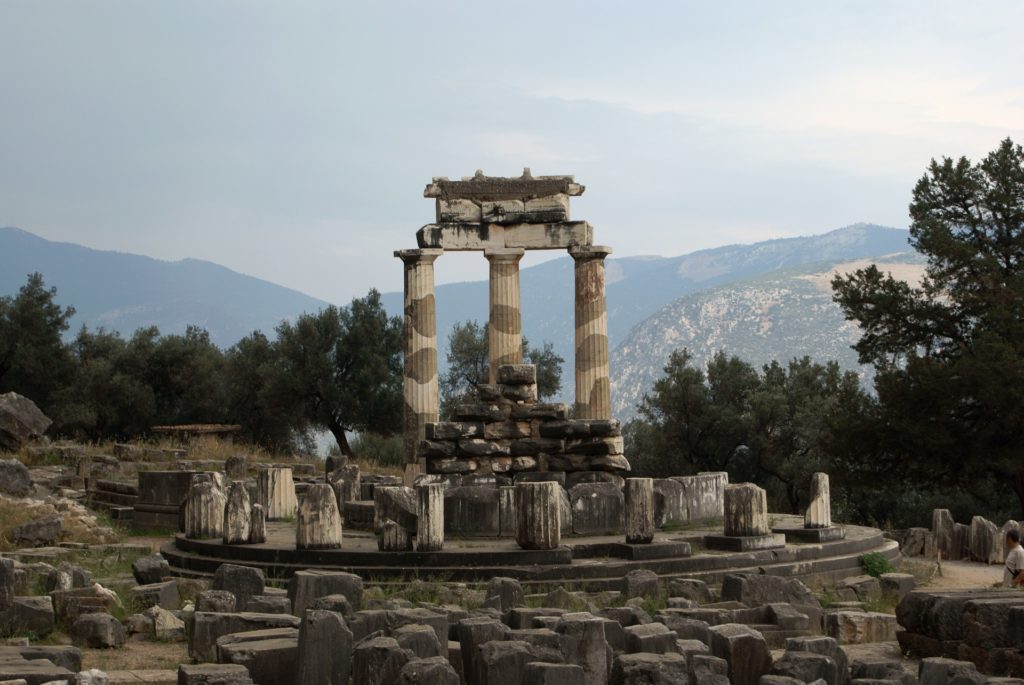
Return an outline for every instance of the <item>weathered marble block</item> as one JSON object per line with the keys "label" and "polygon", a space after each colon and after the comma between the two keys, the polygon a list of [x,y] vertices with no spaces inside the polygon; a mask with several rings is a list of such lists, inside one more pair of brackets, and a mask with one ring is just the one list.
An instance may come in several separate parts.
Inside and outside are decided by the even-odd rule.
{"label": "weathered marble block", "polygon": [[416,547],[419,552],[434,552],[443,550],[444,540],[444,499],[446,486],[440,482],[435,484],[424,484],[416,486],[417,502],[417,528]]}
{"label": "weathered marble block", "polygon": [[250,536],[249,540],[250,544],[261,544],[266,542],[266,521],[265,510],[261,504],[256,503],[252,505],[250,515]]}
{"label": "weathered marble block", "polygon": [[257,472],[257,503],[263,505],[267,520],[282,520],[291,518],[296,515],[297,502],[291,468],[269,467],[261,469]]}
{"label": "weathered marble block", "polygon": [[308,488],[299,506],[296,521],[296,549],[333,549],[340,548],[342,544],[342,521],[333,490],[328,484],[316,483]]}
{"label": "weathered marble block", "polygon": [[819,472],[812,475],[811,481],[810,500],[805,515],[805,528],[826,528],[832,526],[830,499],[830,487],[828,474]]}
{"label": "weathered marble block", "polygon": [[751,483],[742,483],[727,486],[724,493],[725,513],[725,535],[735,537],[762,536],[771,534],[768,518],[766,492],[761,488]]}
{"label": "weathered marble block", "polygon": [[654,481],[650,478],[627,478],[625,489],[625,536],[627,544],[648,544],[653,540],[655,529],[654,494]]}
{"label": "weathered marble block", "polygon": [[251,505],[248,491],[243,482],[234,480],[229,487],[224,511],[223,532],[223,544],[246,544],[250,541],[251,529]]}
{"label": "weathered marble block", "polygon": [[194,539],[222,538],[226,499],[222,490],[211,480],[200,480],[191,487],[185,501],[184,518],[184,533],[187,538]]}
{"label": "weathered marble block", "polygon": [[554,549],[560,545],[561,537],[561,527],[560,522],[561,504],[559,494],[560,486],[554,482],[527,482],[515,484],[514,505],[516,520],[516,541],[521,548],[543,550]]}

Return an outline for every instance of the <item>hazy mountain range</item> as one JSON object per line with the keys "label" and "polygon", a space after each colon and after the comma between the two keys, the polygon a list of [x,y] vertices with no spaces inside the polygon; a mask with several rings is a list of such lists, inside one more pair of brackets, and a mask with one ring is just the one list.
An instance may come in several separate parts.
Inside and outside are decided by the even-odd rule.
{"label": "hazy mountain range", "polygon": [[95,328],[102,327],[129,335],[139,327],[156,326],[164,333],[183,332],[188,324],[204,326],[218,345],[226,347],[257,329],[270,333],[282,319],[291,318],[304,311],[316,311],[328,303],[264,280],[238,273],[215,263],[193,259],[170,262],[132,254],[92,249],[75,244],[49,241],[17,228],[0,228],[0,295],[14,293],[24,284],[28,273],[41,272],[48,285],[58,288],[58,302],[74,306],[77,311],[70,334],[74,334],[82,324]]}
{"label": "hazy mountain range", "polygon": [[[660,372],[671,349],[690,347],[701,360],[720,348],[757,363],[809,354],[819,359],[835,358],[846,368],[858,368],[849,346],[857,334],[831,302],[827,273],[833,269],[855,268],[857,260],[882,261],[898,272],[913,276],[920,272],[919,257],[909,252],[906,230],[859,224],[814,236],[776,240],[704,250],[677,257],[610,257],[607,272],[608,317],[616,411],[626,417]],[[204,326],[219,345],[228,346],[257,328],[269,333],[279,321],[322,308],[327,303],[293,290],[204,261],[189,259],[172,262],[48,241],[16,228],[0,228],[0,294],[14,293],[32,270],[43,273],[48,284],[58,287],[59,301],[76,306],[75,326],[103,327],[129,334],[140,326],[158,326],[162,332],[181,332],[189,323]],[[573,323],[573,262],[567,255],[523,270],[521,279],[524,334],[534,343],[550,341],[565,359],[564,397],[572,395]],[[445,284],[436,289],[441,366],[447,333],[456,322],[472,319],[484,321],[487,315],[487,285],[486,281]],[[387,293],[382,297],[389,312],[402,314],[402,293]]]}

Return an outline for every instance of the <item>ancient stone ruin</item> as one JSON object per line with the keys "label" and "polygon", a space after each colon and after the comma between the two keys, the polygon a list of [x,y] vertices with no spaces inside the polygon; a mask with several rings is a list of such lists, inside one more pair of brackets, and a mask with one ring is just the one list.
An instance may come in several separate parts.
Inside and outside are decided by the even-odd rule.
{"label": "ancient stone ruin", "polygon": [[[118,595],[69,561],[80,547],[23,549],[0,561],[0,638],[30,632],[42,637],[65,625],[75,646],[19,643],[0,646],[0,680],[103,682],[101,673],[82,675],[82,648],[107,649],[146,639],[180,644],[189,657],[169,679],[185,684],[366,685],[551,685],[670,683],[726,685],[868,685],[918,682],[894,659],[849,660],[843,645],[896,640],[896,616],[871,610],[881,596],[901,599],[902,645],[923,655],[921,685],[983,684],[975,664],[996,674],[1024,663],[1021,602],[1007,593],[919,593],[906,573],[864,576],[863,555],[895,560],[899,546],[875,528],[833,522],[828,474],[813,474],[804,516],[770,515],[765,491],[753,483],[731,483],[724,471],[659,478],[631,477],[619,424],[610,414],[603,247],[593,245],[593,227],[569,217],[569,199],[584,192],[571,176],[533,177],[527,172],[520,178],[433,179],[425,194],[437,201],[436,222],[420,229],[417,249],[395,253],[405,263],[405,468],[402,476],[366,472],[341,456],[323,463],[258,463],[242,454],[217,462],[192,461],[136,445],[117,445],[115,458],[86,462],[69,450],[65,484],[87,480],[90,502],[144,524],[178,530],[159,553],[134,560],[128,618],[116,620]],[[457,407],[452,421],[439,421],[433,267],[444,251],[481,250],[490,263],[489,374],[473,401]],[[522,363],[518,263],[527,249],[565,249],[575,260],[576,316],[575,405],[538,402],[535,367]],[[935,555],[980,557],[998,564],[997,538],[1004,530],[978,517],[967,526],[939,509],[931,531],[906,534]],[[0,463],[18,497],[35,487],[23,464]],[[25,540],[44,538],[49,519],[27,524]],[[126,471],[149,458],[163,460],[157,469]],[[27,590],[42,584],[49,594],[29,597]],[[824,586],[832,599],[824,605],[815,591]]]}
{"label": "ancient stone ruin", "polygon": [[[581,195],[585,189],[570,176],[533,177],[527,168],[520,178],[487,177],[483,173],[458,181],[435,177],[423,194],[436,200],[436,222],[423,227],[417,234],[419,248],[395,252],[405,265],[405,442],[407,485],[421,473],[464,474],[594,471],[615,472],[628,471],[618,425],[611,416],[604,261],[612,249],[593,245],[593,228],[585,221],[570,221],[570,197]],[[437,346],[433,264],[446,251],[482,251],[490,266],[488,341],[489,383],[478,388],[479,402],[457,408],[455,422],[438,424],[439,414]],[[522,364],[519,264],[526,250],[566,250],[575,261],[576,343],[575,376],[576,401],[572,420],[565,405],[537,405],[535,371]]]}

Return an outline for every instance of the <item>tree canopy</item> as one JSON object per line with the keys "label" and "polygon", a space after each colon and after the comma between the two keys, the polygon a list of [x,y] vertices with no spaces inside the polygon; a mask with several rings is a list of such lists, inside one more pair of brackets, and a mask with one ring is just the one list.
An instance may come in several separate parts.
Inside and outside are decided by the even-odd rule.
{"label": "tree canopy", "polygon": [[16,295],[0,298],[0,392],[15,390],[45,405],[62,384],[72,365],[70,352],[61,339],[68,329],[75,310],[71,307],[62,307],[55,302],[56,288],[46,288],[42,274],[32,273]]}
{"label": "tree canopy", "polygon": [[190,423],[240,423],[244,440],[278,451],[309,447],[311,429],[330,430],[342,450],[351,453],[345,433],[357,430],[389,436],[401,428],[401,319],[386,316],[376,290],[344,307],[331,307],[280,325],[273,340],[257,330],[225,351],[213,344],[206,330],[190,325],[183,334],[162,334],[154,327],[138,329],[128,340],[111,331],[81,329],[71,342],[63,339],[75,310],[55,304],[56,290],[46,287],[41,274],[32,274],[16,296],[0,298],[0,392],[13,390],[34,400],[54,421],[54,432],[87,440],[128,439],[146,434],[152,425]]}
{"label": "tree canopy", "polygon": [[372,289],[366,297],[354,300],[345,308],[330,306],[315,314],[303,314],[294,323],[284,322],[277,329],[277,345],[280,361],[271,383],[277,394],[293,398],[309,425],[321,427],[331,432],[343,454],[352,455],[346,432],[366,431],[389,436],[400,430],[402,409],[402,320],[385,314],[378,291]]}
{"label": "tree canopy", "polygon": [[[449,335],[446,356],[447,369],[439,380],[442,415],[450,418],[454,406],[475,396],[476,385],[488,382],[489,375],[487,325],[470,320],[454,324]],[[546,342],[539,347],[532,347],[527,339],[523,338],[523,357],[525,363],[534,364],[537,368],[538,395],[540,399],[550,398],[560,392],[563,358],[555,352],[553,344]]]}
{"label": "tree canopy", "polygon": [[973,164],[967,158],[934,160],[914,188],[910,206],[911,244],[927,258],[926,274],[919,286],[900,281],[872,266],[833,280],[835,298],[849,319],[857,322],[864,332],[856,347],[863,362],[875,365],[879,405],[879,429],[889,462],[901,462],[911,477],[932,479],[986,497],[993,493],[1014,493],[1024,511],[1024,376],[1024,151],[1008,138],[981,161]]}
{"label": "tree canopy", "polygon": [[833,449],[842,436],[847,435],[849,413],[869,402],[854,372],[841,372],[836,363],[818,364],[806,357],[793,360],[786,366],[773,362],[759,370],[741,359],[718,352],[707,364],[706,370],[694,366],[691,354],[686,349],[672,353],[663,374],[639,405],[639,418],[626,425],[627,450],[635,471],[648,475],[667,476],[709,471],[729,471],[731,479],[756,481],[767,488],[774,506],[798,514],[806,504],[810,477],[815,471],[840,471],[843,451]]}

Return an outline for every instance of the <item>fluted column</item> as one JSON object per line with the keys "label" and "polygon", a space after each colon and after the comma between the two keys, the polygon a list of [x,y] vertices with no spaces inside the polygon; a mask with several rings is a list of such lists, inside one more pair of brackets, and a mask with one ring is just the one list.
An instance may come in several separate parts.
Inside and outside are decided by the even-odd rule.
{"label": "fluted column", "polygon": [[832,526],[830,502],[830,484],[828,474],[819,472],[812,474],[809,504],[805,512],[805,528],[828,528]]}
{"label": "fluted column", "polygon": [[655,532],[654,483],[652,478],[627,478],[625,484],[625,535],[627,544],[647,544],[652,542]]}
{"label": "fluted column", "polygon": [[612,252],[611,248],[602,246],[575,246],[568,249],[575,262],[575,378],[576,388],[575,419],[611,419],[610,382],[608,344],[608,328],[605,293],[605,258]]}
{"label": "fluted column", "polygon": [[403,432],[407,482],[426,470],[416,461],[417,444],[424,439],[424,423],[439,421],[439,402],[434,269],[434,262],[444,251],[440,249],[412,249],[397,251],[393,254],[404,262],[404,389]]}
{"label": "fluted column", "polygon": [[417,529],[416,550],[422,552],[435,552],[443,550],[444,536],[444,503],[445,485],[441,483],[420,484],[416,487],[417,495]]}
{"label": "fluted column", "polygon": [[498,366],[523,363],[522,344],[519,263],[526,250],[519,248],[496,248],[485,250],[484,254],[490,263],[489,296],[488,355],[489,369],[489,383],[496,383]]}

